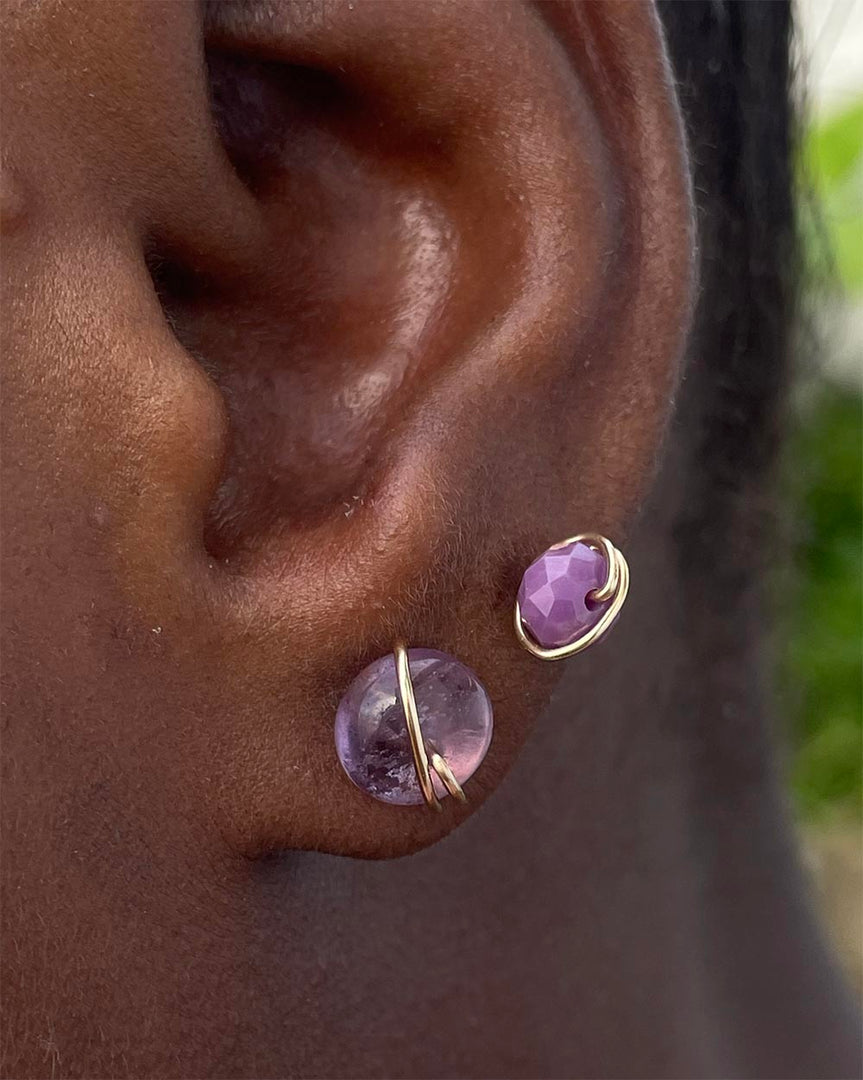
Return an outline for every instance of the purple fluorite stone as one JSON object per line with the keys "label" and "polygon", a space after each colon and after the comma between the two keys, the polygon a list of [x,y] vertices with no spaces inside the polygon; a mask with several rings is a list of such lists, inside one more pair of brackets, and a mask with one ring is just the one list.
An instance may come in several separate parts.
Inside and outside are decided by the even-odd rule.
{"label": "purple fluorite stone", "polygon": [[545,648],[565,646],[598,622],[608,604],[591,601],[588,594],[604,585],[608,569],[603,555],[582,541],[548,550],[529,566],[523,577],[517,598],[523,623],[536,643]]}
{"label": "purple fluorite stone", "polygon": [[[337,754],[349,778],[362,789],[383,802],[400,805],[422,804],[424,799],[418,782],[405,719],[400,701],[394,656],[388,654],[365,668],[353,682],[339,705],[334,726]],[[429,649],[410,649],[408,659],[420,724],[429,755],[436,751],[445,758],[460,785],[464,785],[484,759],[492,737],[493,722],[492,707],[485,689],[471,670],[449,655]],[[438,798],[444,798],[448,793],[436,775],[431,773]]]}

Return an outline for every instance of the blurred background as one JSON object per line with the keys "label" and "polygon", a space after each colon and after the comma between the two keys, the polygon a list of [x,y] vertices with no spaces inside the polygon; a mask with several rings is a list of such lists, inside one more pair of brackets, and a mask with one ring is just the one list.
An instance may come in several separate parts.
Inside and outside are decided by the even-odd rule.
{"label": "blurred background", "polygon": [[799,60],[806,95],[801,159],[802,227],[806,250],[807,276],[801,367],[793,395],[793,433],[784,465],[788,526],[793,546],[792,574],[780,583],[781,636],[779,654],[779,688],[792,742],[789,776],[807,864],[839,954],[858,992],[863,996],[863,627],[861,552],[863,548],[863,0],[798,0]]}

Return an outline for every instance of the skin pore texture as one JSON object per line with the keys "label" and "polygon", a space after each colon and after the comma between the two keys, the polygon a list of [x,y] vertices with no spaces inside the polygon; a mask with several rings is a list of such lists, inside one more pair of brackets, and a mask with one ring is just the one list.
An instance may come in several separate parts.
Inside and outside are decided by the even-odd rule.
{"label": "skin pore texture", "polygon": [[[857,1015],[813,921],[775,771],[764,685],[763,599],[742,561],[762,562],[759,546],[726,515],[713,542],[732,552],[721,574],[689,523],[699,349],[707,344],[695,313],[715,300],[699,248],[683,112],[651,3],[244,0],[234,3],[8,0],[0,7],[3,151],[0,202],[3,274],[2,459],[3,1077],[842,1077],[860,1074]],[[387,807],[363,795],[342,775],[331,743],[334,708],[355,674],[399,639],[454,654],[478,673],[495,706],[495,740],[461,807],[448,800],[443,813]],[[518,647],[511,612],[522,569],[551,542],[588,529],[613,537],[632,565],[631,597],[610,639],[568,664],[543,665]]]}

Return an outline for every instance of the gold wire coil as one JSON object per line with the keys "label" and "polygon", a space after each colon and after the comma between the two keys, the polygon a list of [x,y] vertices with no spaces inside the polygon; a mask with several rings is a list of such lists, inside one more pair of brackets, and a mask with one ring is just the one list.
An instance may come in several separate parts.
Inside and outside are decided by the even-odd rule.
{"label": "gold wire coil", "polygon": [[599,603],[611,601],[597,623],[571,642],[559,647],[545,648],[535,641],[524,624],[518,599],[515,604],[514,624],[517,637],[522,646],[533,655],[544,660],[557,660],[575,655],[601,639],[608,631],[616,619],[626,599],[629,587],[629,566],[623,554],[606,538],[598,534],[586,533],[571,537],[552,546],[549,550],[554,550],[580,542],[586,544],[603,555],[607,570],[606,579],[602,586],[592,591],[590,598]]}
{"label": "gold wire coil", "polygon": [[440,778],[449,793],[459,801],[463,803],[467,801],[466,796],[445,758],[437,752],[433,752],[431,758],[431,766]]}
{"label": "gold wire coil", "polygon": [[462,802],[466,802],[466,796],[445,758],[433,748],[427,747],[421,730],[410,670],[407,650],[403,643],[398,642],[393,646],[399,692],[411,746],[418,782],[426,804],[440,812],[442,808],[434,788],[432,770],[437,774],[449,794]]}

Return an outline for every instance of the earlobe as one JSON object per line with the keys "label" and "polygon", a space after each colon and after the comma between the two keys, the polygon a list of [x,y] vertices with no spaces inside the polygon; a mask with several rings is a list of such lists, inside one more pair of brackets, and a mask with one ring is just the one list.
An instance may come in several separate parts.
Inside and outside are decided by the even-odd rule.
{"label": "earlobe", "polygon": [[[691,250],[685,158],[657,23],[647,5],[511,5],[501,20],[498,5],[388,2],[308,6],[211,5],[208,33],[210,78],[224,148],[258,205],[262,239],[230,273],[200,274],[191,258],[177,258],[161,295],[178,337],[207,367],[226,402],[229,430],[223,479],[204,524],[208,618],[222,658],[218,692],[243,700],[243,725],[225,719],[221,739],[225,829],[245,851],[285,845],[376,856],[406,852],[440,837],[469,811],[449,804],[442,815],[395,814],[346,784],[331,746],[334,705],[363,667],[401,641],[451,654],[476,673],[495,706],[496,740],[472,784],[475,794],[490,791],[516,755],[553,679],[520,649],[511,629],[517,579],[538,550],[579,529],[619,536],[645,491],[667,414],[688,320]],[[505,688],[514,678],[522,689],[517,710]]]}

